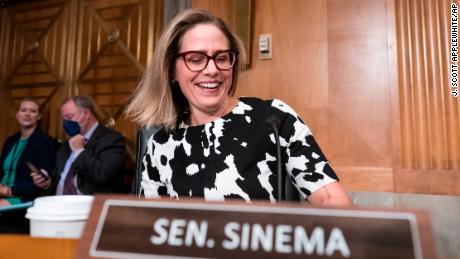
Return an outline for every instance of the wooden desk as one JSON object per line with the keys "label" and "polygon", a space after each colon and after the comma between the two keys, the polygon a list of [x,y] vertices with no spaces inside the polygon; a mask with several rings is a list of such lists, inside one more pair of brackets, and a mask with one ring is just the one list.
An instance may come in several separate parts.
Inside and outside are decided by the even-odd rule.
{"label": "wooden desk", "polygon": [[75,250],[78,239],[65,239],[43,238],[34,238],[27,235],[0,234],[0,258],[7,258],[12,259],[16,258],[21,259],[25,258],[44,259],[68,259],[74,258]]}

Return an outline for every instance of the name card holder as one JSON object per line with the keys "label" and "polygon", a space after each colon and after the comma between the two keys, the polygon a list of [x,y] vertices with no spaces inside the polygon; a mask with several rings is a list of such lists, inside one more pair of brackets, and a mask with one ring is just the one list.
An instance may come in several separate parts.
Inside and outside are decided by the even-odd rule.
{"label": "name card holder", "polygon": [[260,202],[249,203],[230,201],[224,203],[214,202],[205,202],[195,199],[182,199],[178,201],[167,198],[161,199],[139,199],[133,196],[96,195],[91,212],[82,237],[78,244],[75,258],[264,258],[374,258],[411,259],[436,258],[429,214],[424,210],[376,209],[355,207],[343,208],[327,208],[287,202],[275,204]]}

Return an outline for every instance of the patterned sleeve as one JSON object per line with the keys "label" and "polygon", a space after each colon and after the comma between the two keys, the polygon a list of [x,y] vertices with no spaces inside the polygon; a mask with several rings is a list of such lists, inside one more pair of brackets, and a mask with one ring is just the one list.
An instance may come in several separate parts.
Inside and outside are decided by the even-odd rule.
{"label": "patterned sleeve", "polygon": [[271,105],[277,109],[281,119],[280,134],[281,143],[284,152],[283,157],[283,161],[288,161],[284,164],[294,186],[298,189],[302,199],[306,198],[314,192],[327,184],[338,181],[338,178],[321,150],[308,127],[291,107],[282,101],[275,99]]}

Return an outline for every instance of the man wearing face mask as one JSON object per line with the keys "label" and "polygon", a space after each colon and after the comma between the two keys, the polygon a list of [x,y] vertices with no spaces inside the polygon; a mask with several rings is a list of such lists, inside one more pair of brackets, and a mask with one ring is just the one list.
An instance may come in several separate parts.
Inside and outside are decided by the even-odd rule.
{"label": "man wearing face mask", "polygon": [[61,113],[63,120],[63,127],[66,133],[70,137],[68,141],[61,145],[57,153],[56,165],[52,173],[50,178],[47,179],[37,172],[32,172],[31,175],[36,185],[47,190],[47,195],[66,195],[104,193],[117,193],[122,191],[122,186],[123,178],[122,171],[124,159],[126,154],[124,140],[123,136],[119,133],[103,126],[97,120],[94,103],[90,97],[86,96],[75,96],[64,101],[61,107]]}

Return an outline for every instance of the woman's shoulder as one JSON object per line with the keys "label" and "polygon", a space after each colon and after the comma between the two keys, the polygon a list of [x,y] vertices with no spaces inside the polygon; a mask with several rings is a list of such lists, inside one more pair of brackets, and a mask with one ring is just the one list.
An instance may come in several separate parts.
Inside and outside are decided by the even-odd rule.
{"label": "woman's shoulder", "polygon": [[20,138],[20,132],[16,132],[18,133],[14,133],[14,134],[7,137],[4,143],[5,146],[9,144],[14,143]]}
{"label": "woman's shoulder", "polygon": [[273,98],[275,99],[263,99],[256,97],[240,97],[239,100],[245,104],[250,106],[253,108],[262,108],[272,110],[276,110],[279,112],[290,114],[296,116],[297,116],[297,114],[292,107],[285,102],[279,99]]}
{"label": "woman's shoulder", "polygon": [[242,102],[248,105],[255,106],[270,104],[273,100],[265,100],[258,97],[251,97],[243,96],[238,98],[240,102]]}
{"label": "woman's shoulder", "polygon": [[297,112],[293,109],[290,105],[283,101],[278,99],[273,99],[271,105],[274,108],[282,112],[293,115],[294,116],[298,116]]}
{"label": "woman's shoulder", "polygon": [[241,109],[242,105],[246,110],[260,111],[269,109],[272,105],[273,99],[267,100],[256,97],[239,97],[239,105]]}
{"label": "woman's shoulder", "polygon": [[273,98],[275,99],[262,99],[258,97],[251,97],[244,96],[237,98],[242,102],[247,104],[258,105],[265,105],[277,107],[275,106],[289,106],[288,104],[283,101],[279,99]]}
{"label": "woman's shoulder", "polygon": [[8,136],[6,139],[6,141],[11,141],[19,139],[21,133],[19,132],[17,132],[13,134]]}
{"label": "woman's shoulder", "polygon": [[47,148],[53,147],[53,149],[56,149],[57,145],[57,141],[46,132],[39,128],[36,128],[30,137],[28,141],[30,145],[35,147],[49,149]]}
{"label": "woman's shoulder", "polygon": [[37,127],[32,134],[31,137],[38,139],[43,139],[41,140],[48,141],[53,140],[53,139],[48,133],[44,131],[40,128]]}

